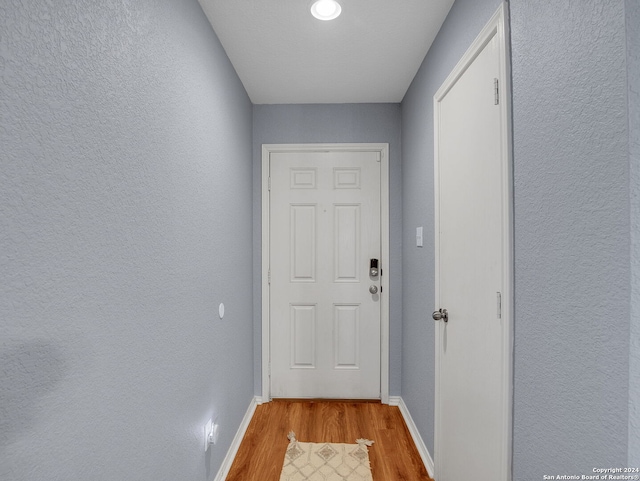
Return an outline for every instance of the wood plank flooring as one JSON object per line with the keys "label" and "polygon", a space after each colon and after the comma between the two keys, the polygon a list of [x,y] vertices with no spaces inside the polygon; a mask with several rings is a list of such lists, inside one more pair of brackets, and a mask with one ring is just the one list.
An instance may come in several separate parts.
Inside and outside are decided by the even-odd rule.
{"label": "wood plank flooring", "polygon": [[369,452],[372,471],[374,481],[434,481],[428,475],[398,407],[385,405],[374,402],[309,401],[275,400],[257,407],[226,480],[231,481],[278,481],[288,443],[287,434],[293,429],[298,440],[304,442],[355,443],[356,438],[367,438],[375,441]]}

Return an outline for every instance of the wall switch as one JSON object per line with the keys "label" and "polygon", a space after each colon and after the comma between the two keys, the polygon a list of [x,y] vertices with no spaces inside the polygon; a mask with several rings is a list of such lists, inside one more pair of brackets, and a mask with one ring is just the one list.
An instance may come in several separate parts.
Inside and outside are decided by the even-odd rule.
{"label": "wall switch", "polygon": [[211,439],[211,443],[215,444],[213,445],[217,444],[217,443],[219,436],[219,425],[214,423],[213,425]]}
{"label": "wall switch", "polygon": [[423,227],[417,227],[416,230],[416,246],[419,247],[423,247]]}
{"label": "wall switch", "polygon": [[213,421],[209,419],[204,427],[204,446],[205,452],[207,452],[212,441],[214,426]]}

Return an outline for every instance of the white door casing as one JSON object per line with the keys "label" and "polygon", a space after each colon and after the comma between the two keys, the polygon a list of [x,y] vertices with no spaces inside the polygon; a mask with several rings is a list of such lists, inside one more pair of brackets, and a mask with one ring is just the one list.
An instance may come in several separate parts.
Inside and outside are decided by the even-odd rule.
{"label": "white door casing", "polygon": [[[263,158],[263,402],[273,397],[320,398],[380,398],[388,401],[388,289],[384,289],[388,275],[388,144],[303,144],[299,145],[263,145]],[[369,277],[369,258],[380,258],[382,276]],[[382,291],[372,296],[368,289],[372,284]]]}
{"label": "white door casing", "polygon": [[476,479],[480,481],[507,481],[511,479],[512,359],[513,280],[512,267],[512,183],[508,62],[506,22],[507,6],[503,4],[477,38],[434,97],[435,153],[434,169],[436,272],[435,309],[448,309],[448,322],[436,321],[435,471],[437,481],[455,481],[461,479]]}

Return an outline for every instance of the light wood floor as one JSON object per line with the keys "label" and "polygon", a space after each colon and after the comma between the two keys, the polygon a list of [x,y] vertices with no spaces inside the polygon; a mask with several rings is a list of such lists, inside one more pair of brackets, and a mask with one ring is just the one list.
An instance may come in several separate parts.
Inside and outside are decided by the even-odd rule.
{"label": "light wood floor", "polygon": [[398,408],[377,402],[292,401],[276,400],[257,407],[229,473],[226,481],[278,481],[288,443],[287,434],[293,429],[298,440],[304,442],[355,443],[356,438],[367,438],[375,441],[369,452],[372,471],[374,481],[434,481],[428,475]]}

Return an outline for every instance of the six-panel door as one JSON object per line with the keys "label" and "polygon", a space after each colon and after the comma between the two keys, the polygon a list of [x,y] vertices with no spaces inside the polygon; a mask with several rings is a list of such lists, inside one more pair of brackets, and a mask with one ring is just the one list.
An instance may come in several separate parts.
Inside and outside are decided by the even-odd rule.
{"label": "six-panel door", "polygon": [[380,276],[370,276],[370,258],[381,258],[380,195],[380,152],[293,152],[271,153],[270,158],[270,295],[271,397],[380,399],[380,293],[370,294],[370,286],[380,287]]}

